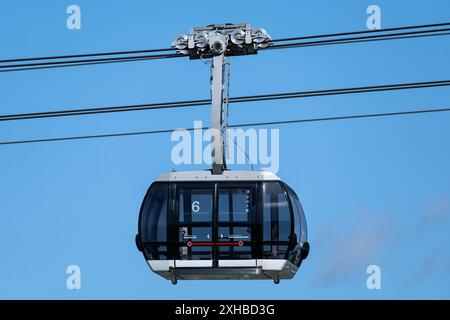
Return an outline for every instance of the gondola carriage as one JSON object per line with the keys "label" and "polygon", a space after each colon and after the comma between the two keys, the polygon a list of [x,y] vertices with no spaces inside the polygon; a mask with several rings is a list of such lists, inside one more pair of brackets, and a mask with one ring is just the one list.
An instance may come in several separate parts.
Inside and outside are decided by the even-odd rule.
{"label": "gondola carriage", "polygon": [[282,279],[289,279],[294,276],[303,260],[308,256],[309,249],[305,216],[299,200],[294,191],[274,174],[266,171],[231,171],[227,169],[224,155],[223,92],[225,56],[253,54],[260,48],[270,46],[270,36],[261,28],[253,29],[247,24],[225,24],[193,29],[190,35],[177,37],[172,45],[183,54],[188,54],[191,59],[211,59],[211,149],[212,169],[204,171],[171,172],[162,175],[150,186],[141,206],[136,244],[153,271],[175,284],[178,279],[272,279],[276,284]]}
{"label": "gondola carriage", "polygon": [[149,188],[141,207],[139,221],[139,232],[136,238],[136,242],[152,270],[175,284],[178,279],[273,279],[276,284],[281,279],[290,279],[295,275],[302,261],[307,257],[309,249],[305,216],[298,198],[294,191],[274,174],[262,171],[225,171],[220,175],[214,175],[209,171],[172,172],[162,175]]}

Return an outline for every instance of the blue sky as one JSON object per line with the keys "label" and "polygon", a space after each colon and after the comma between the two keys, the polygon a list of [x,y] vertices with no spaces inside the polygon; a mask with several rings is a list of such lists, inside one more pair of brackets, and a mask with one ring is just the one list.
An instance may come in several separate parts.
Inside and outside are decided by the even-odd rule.
{"label": "blue sky", "polygon": [[[450,113],[280,126],[280,176],[298,192],[307,216],[311,253],[294,279],[275,286],[271,281],[186,281],[174,286],[151,272],[134,245],[139,207],[149,184],[160,174],[172,169],[170,135],[161,135],[4,146],[0,147],[0,298],[77,299],[81,298],[146,299],[271,299],[352,298],[363,299],[450,298]],[[422,1],[228,1],[224,3],[205,1],[48,1],[6,1],[0,5],[0,59],[8,58],[168,47],[174,36],[196,26],[226,22],[246,22],[266,28],[274,38],[366,29],[366,6],[377,3],[382,9],[382,27],[448,22],[450,18],[450,3],[444,0]],[[448,37],[428,38],[272,51],[249,57],[231,58],[231,96],[421,81],[444,80],[450,78],[450,42]],[[0,114],[209,98],[209,68],[201,62],[184,59],[164,60],[0,74]],[[235,123],[448,107],[449,89],[437,88],[232,105],[230,122]],[[151,130],[192,126],[194,120],[209,121],[209,108],[133,112],[89,116],[7,122],[0,123],[0,140]],[[70,264],[80,265],[82,274],[82,290],[67,290],[65,269]],[[66,29],[66,8],[71,4],[80,5],[82,14],[82,30]],[[367,290],[366,269],[369,264],[380,265],[382,290]],[[177,170],[199,169],[198,166],[179,166]]]}

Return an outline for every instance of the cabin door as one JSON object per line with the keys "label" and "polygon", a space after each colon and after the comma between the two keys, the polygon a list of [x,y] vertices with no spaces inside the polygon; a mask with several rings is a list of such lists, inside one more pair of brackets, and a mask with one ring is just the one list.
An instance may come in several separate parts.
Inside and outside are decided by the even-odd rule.
{"label": "cabin door", "polygon": [[256,260],[253,259],[256,255],[254,243],[257,240],[256,197],[257,188],[255,183],[240,183],[230,184],[229,182],[225,184],[219,182],[216,187],[217,197],[217,206],[213,223],[213,232],[214,236],[213,240],[215,244],[213,257],[214,261],[214,266],[221,267],[237,267],[256,266]]}
{"label": "cabin door", "polygon": [[261,233],[258,229],[259,223],[257,217],[257,183],[217,183],[177,184],[175,201],[173,237],[177,239],[178,246],[176,260],[193,261],[185,266],[212,267],[231,267],[256,266],[255,258],[258,254],[259,246],[254,245]]}

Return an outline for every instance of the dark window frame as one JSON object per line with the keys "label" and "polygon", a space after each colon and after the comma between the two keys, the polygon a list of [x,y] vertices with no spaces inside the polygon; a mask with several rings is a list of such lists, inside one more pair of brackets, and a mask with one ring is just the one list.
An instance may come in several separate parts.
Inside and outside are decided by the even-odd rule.
{"label": "dark window frame", "polygon": [[[176,260],[180,259],[180,248],[186,246],[186,242],[179,241],[179,237],[178,232],[174,232],[180,226],[184,226],[187,222],[182,223],[176,221],[179,202],[177,198],[178,190],[183,187],[190,187],[194,189],[199,189],[212,188],[212,221],[193,222],[189,224],[192,227],[207,227],[211,225],[212,237],[212,242],[218,242],[218,228],[222,226],[230,226],[230,222],[233,227],[247,227],[249,224],[245,221],[218,221],[219,214],[218,210],[219,198],[219,189],[224,188],[252,188],[253,192],[252,215],[250,224],[252,231],[250,241],[245,241],[244,247],[251,247],[251,259],[260,259],[264,258],[264,245],[287,245],[288,247],[283,258],[287,259],[291,250],[295,247],[294,240],[294,217],[295,211],[288,192],[293,189],[281,181],[258,181],[250,180],[248,181],[218,181],[212,182],[208,181],[194,182],[154,182],[148,190],[144,199],[146,200],[148,195],[153,187],[158,184],[166,185],[168,191],[167,197],[167,215],[166,219],[167,223],[167,241],[161,241],[143,242],[144,249],[147,247],[161,246],[166,248],[165,251],[160,250],[153,256],[147,254],[147,250],[143,250],[146,260],[159,260],[159,255],[165,255],[168,260]],[[289,241],[263,241],[264,204],[263,183],[275,183],[279,185],[288,203],[290,218],[290,234]],[[144,205],[143,201],[140,212],[138,232],[140,233]],[[212,257],[216,260],[219,255],[217,246],[213,246],[211,251],[213,251]]]}

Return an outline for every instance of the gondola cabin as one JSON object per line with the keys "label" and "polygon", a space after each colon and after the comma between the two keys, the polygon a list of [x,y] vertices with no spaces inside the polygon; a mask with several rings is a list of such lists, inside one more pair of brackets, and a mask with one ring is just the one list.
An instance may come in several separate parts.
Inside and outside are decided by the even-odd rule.
{"label": "gondola cabin", "polygon": [[216,176],[209,171],[170,172],[161,176],[150,187],[143,201],[140,212],[138,233],[136,237],[137,246],[154,272],[174,283],[179,279],[272,279],[276,284],[281,279],[290,279],[295,275],[303,259],[307,257],[309,249],[305,216],[298,198],[294,191],[273,173],[262,171],[226,171]]}

